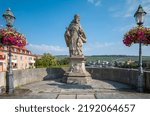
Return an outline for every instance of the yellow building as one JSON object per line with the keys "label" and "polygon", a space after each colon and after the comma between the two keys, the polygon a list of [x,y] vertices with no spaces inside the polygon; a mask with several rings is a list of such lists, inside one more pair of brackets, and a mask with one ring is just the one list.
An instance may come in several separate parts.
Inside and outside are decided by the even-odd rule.
{"label": "yellow building", "polygon": [[[36,56],[31,53],[32,52],[28,50],[24,47],[25,48],[16,47],[18,46],[13,46],[11,47],[12,57],[12,62],[13,70],[20,70],[30,68],[35,68],[34,63],[35,65],[35,60]],[[5,71],[7,71],[8,59],[9,59],[8,54],[8,48],[9,47],[0,45],[0,72]]]}

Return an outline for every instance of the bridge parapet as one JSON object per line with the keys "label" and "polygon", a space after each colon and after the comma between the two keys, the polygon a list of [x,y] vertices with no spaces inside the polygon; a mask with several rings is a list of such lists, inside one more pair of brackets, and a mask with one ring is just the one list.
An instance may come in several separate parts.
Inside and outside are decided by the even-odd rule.
{"label": "bridge parapet", "polygon": [[[14,86],[16,87],[27,84],[44,80],[48,80],[62,78],[65,72],[66,70],[67,72],[67,68],[36,68],[38,69],[33,69],[19,70],[15,70],[14,73]],[[115,81],[130,85],[134,87],[138,86],[137,85],[138,70],[131,69],[113,68],[87,68],[87,70],[91,75],[93,79],[102,80],[108,80]],[[144,74],[145,90],[146,90],[150,91],[150,71],[145,71]],[[5,88],[6,85],[5,84],[6,73],[4,72],[0,72],[0,89]]]}

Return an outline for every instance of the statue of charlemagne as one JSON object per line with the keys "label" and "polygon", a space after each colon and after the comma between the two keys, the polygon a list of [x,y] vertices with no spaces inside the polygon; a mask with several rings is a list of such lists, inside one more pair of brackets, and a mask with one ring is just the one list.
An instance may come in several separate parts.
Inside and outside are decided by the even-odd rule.
{"label": "statue of charlemagne", "polygon": [[84,32],[82,28],[81,29],[80,20],[80,16],[76,14],[74,17],[74,18],[70,24],[68,28],[66,28],[65,37],[66,42],[67,46],[68,48],[69,46],[69,51],[70,57],[75,56],[83,56],[83,52],[82,49],[83,43],[86,43],[86,37]]}

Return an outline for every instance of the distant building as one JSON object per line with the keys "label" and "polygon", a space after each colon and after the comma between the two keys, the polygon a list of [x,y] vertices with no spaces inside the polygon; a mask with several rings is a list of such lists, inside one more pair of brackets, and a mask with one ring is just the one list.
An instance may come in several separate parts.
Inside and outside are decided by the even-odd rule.
{"label": "distant building", "polygon": [[132,61],[130,58],[127,62],[128,66],[129,65],[135,62],[136,61]]}
{"label": "distant building", "polygon": [[36,55],[36,59],[41,59],[43,55]]}
{"label": "distant building", "polygon": [[105,67],[113,67],[115,66],[111,63],[107,61],[102,61],[98,60],[96,61],[90,61],[86,63],[86,66],[91,67],[95,67],[99,68],[103,67],[107,68]]}
{"label": "distant building", "polygon": [[[13,70],[20,70],[30,68],[35,68],[34,63],[35,65],[35,60],[36,56],[31,53],[31,51],[30,51],[25,48],[20,48],[16,46],[12,46],[11,48],[12,54],[12,62]],[[9,47],[0,45],[0,72],[5,71],[7,71],[8,61],[9,57],[8,56],[8,48]]]}

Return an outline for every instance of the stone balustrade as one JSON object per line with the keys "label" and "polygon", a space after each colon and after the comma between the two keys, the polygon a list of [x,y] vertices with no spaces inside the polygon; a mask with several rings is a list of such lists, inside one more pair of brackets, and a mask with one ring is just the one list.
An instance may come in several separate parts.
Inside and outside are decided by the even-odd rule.
{"label": "stone balustrade", "polygon": [[[44,80],[48,80],[53,79],[62,78],[65,72],[66,70],[67,72],[67,68],[36,68],[38,69],[33,69],[19,70],[15,70],[14,73],[14,85],[15,87],[19,87],[19,86],[35,82]],[[131,69],[113,68],[87,68],[87,70],[91,75],[93,79],[102,80],[108,80],[115,81],[127,84],[132,86],[135,87],[137,86],[137,84],[138,70]],[[146,71],[145,70],[144,74],[145,90],[149,91],[150,89],[150,72]],[[2,90],[2,88],[5,88],[6,83],[5,76],[6,78],[6,73],[4,72],[0,72],[0,93]]]}

